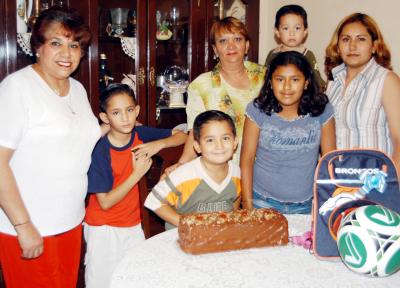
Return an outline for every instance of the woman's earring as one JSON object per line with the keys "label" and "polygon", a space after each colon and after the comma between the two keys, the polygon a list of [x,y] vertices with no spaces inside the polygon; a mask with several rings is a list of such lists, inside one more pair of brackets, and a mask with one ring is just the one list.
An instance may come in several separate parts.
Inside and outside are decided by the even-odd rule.
{"label": "woman's earring", "polygon": [[219,61],[219,57],[215,54],[214,53],[213,58],[214,60]]}
{"label": "woman's earring", "polygon": [[39,58],[40,56],[40,54],[38,52],[35,54],[36,58]]}

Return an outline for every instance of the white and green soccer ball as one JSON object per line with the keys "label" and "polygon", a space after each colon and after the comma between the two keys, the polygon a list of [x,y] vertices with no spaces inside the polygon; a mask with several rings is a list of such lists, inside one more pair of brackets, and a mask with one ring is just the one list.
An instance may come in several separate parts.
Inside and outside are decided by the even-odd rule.
{"label": "white and green soccer ball", "polygon": [[352,211],[342,219],[337,236],[337,242],[339,253],[345,265],[352,271],[373,277],[382,277],[390,275],[394,273],[400,269],[400,215],[394,211],[385,207],[378,205],[366,205],[358,208]]}

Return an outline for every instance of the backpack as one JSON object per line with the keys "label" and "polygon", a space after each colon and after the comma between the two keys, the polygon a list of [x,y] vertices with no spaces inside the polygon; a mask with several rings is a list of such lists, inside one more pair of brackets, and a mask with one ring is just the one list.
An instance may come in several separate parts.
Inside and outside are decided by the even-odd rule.
{"label": "backpack", "polygon": [[354,208],[370,204],[379,204],[400,213],[400,196],[398,179],[395,166],[391,159],[384,153],[376,150],[366,149],[351,149],[347,150],[338,150],[332,151],[324,155],[320,160],[316,169],[314,181],[314,198],[312,215],[313,223],[313,249],[315,254],[318,258],[327,260],[329,259],[333,260],[340,257],[338,252],[336,240],[336,231],[344,214]]}

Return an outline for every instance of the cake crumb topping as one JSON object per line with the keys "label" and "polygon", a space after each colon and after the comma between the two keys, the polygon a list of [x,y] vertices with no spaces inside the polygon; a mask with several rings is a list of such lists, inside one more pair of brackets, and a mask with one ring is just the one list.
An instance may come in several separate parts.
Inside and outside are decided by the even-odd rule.
{"label": "cake crumb topping", "polygon": [[260,222],[264,220],[262,219],[268,220],[276,218],[282,216],[275,210],[271,209],[261,208],[262,209],[244,210],[236,210],[229,212],[217,212],[198,214],[191,214],[182,216],[180,220],[180,224],[185,225],[210,225],[214,224],[221,225],[231,222],[237,223],[256,222]]}

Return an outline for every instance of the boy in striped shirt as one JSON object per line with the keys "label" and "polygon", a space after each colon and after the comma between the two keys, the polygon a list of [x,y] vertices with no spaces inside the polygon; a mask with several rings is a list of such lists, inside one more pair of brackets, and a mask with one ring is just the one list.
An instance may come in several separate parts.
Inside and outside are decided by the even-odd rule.
{"label": "boy in striped shirt", "polygon": [[241,188],[240,181],[240,168],[230,160],[238,144],[235,126],[230,116],[220,111],[214,110],[209,110],[198,115],[195,120],[193,128],[194,140],[194,149],[201,155],[195,159],[177,168],[156,185],[146,199],[145,206],[153,211],[159,216],[166,221],[166,228],[168,229],[178,225],[181,214],[228,211],[238,208],[240,201]]}

